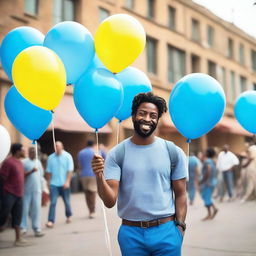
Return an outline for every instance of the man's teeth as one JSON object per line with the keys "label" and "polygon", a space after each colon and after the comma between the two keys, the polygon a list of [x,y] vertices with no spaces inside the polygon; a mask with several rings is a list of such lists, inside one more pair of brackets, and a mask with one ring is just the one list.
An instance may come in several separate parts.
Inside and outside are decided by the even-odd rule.
{"label": "man's teeth", "polygon": [[149,125],[145,125],[145,124],[140,127],[145,130],[150,130],[150,126]]}

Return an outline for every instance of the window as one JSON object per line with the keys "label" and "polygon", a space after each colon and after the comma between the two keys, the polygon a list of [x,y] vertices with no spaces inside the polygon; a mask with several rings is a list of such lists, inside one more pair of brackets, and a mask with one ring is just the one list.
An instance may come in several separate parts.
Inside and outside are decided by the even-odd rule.
{"label": "window", "polygon": [[247,87],[246,89],[247,85],[247,81],[245,77],[241,76],[240,77],[240,93],[244,92],[245,90],[246,92]]}
{"label": "window", "polygon": [[125,7],[129,9],[133,9],[134,7],[134,0],[125,0]]}
{"label": "window", "polygon": [[147,71],[150,73],[156,74],[157,72],[157,40],[156,40],[152,38],[147,38]]}
{"label": "window", "polygon": [[151,19],[154,18],[155,14],[155,1],[153,0],[147,0],[148,6],[147,17]]}
{"label": "window", "polygon": [[227,57],[229,58],[233,58],[234,56],[234,52],[233,54],[234,50],[233,47],[234,49],[233,40],[229,38],[228,39],[228,47],[227,51],[228,49],[227,53]]}
{"label": "window", "polygon": [[194,19],[192,19],[192,34],[191,36],[192,40],[196,41],[200,41],[200,26],[198,21]]}
{"label": "window", "polygon": [[54,0],[53,19],[54,24],[64,21],[73,21],[75,18],[75,5],[73,0]]}
{"label": "window", "polygon": [[38,13],[38,0],[25,0],[24,3],[24,11],[27,15],[28,14],[36,16]]}
{"label": "window", "polygon": [[207,36],[208,44],[209,46],[213,46],[214,44],[214,30],[212,26],[208,26],[207,29]]}
{"label": "window", "polygon": [[236,88],[235,77],[235,73],[234,71],[230,71],[230,96],[232,101],[235,101],[236,97]]}
{"label": "window", "polygon": [[255,70],[256,72],[256,51],[252,50],[251,51],[251,66],[254,72]]}
{"label": "window", "polygon": [[110,14],[111,13],[107,10],[103,8],[99,7],[99,21],[101,22],[107,18]]}
{"label": "window", "polygon": [[185,74],[185,52],[179,49],[173,47],[169,45],[168,48],[168,80],[169,82],[174,83],[184,76]]}
{"label": "window", "polygon": [[244,65],[244,59],[245,61],[244,54],[244,46],[245,45],[241,44],[239,46],[239,60],[240,64]]}
{"label": "window", "polygon": [[170,6],[168,8],[168,20],[169,18],[168,23],[168,25],[170,29],[174,30],[176,27],[176,21],[175,23],[176,17],[176,9]]}
{"label": "window", "polygon": [[212,62],[213,61],[208,61],[208,74],[216,79],[217,79],[217,75],[216,72],[217,74],[216,69],[216,63]]}
{"label": "window", "polygon": [[195,73],[200,72],[200,60],[199,56],[192,54],[191,57],[191,69],[192,73]]}

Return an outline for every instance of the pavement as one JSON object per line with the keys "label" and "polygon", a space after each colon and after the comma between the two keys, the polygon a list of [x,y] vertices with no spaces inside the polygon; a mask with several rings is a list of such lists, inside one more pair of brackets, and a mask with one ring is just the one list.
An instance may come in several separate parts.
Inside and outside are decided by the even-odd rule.
{"label": "pavement", "polygon": [[[57,206],[57,217],[54,229],[46,229],[44,226],[47,219],[48,207],[42,208],[42,223],[45,236],[41,238],[37,238],[33,236],[31,229],[25,237],[31,244],[27,247],[13,247],[14,231],[9,228],[0,234],[0,255],[7,256],[65,256],[109,256],[105,241],[104,222],[100,199],[97,200],[97,214],[95,219],[89,219],[83,193],[77,194],[72,194],[71,201],[74,215],[70,224],[65,224],[64,206],[62,200],[59,198]],[[256,201],[243,203],[238,201],[230,202],[217,203],[219,211],[215,219],[208,221],[200,221],[206,215],[206,211],[200,198],[198,196],[194,206],[188,206],[187,223],[187,230],[184,239],[182,256],[256,256]],[[120,219],[117,217],[116,208],[111,209],[106,209],[106,212],[110,235],[111,244],[113,256],[121,255],[119,249],[117,242],[117,234],[120,223]]]}

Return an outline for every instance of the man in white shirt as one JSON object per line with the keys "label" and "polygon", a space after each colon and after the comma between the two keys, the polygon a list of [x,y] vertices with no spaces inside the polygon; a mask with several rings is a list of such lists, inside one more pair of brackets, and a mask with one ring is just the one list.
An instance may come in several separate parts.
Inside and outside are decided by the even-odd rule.
{"label": "man in white shirt", "polygon": [[[239,164],[239,161],[235,154],[233,154],[230,150],[229,152],[229,147],[228,145],[224,145],[223,147],[223,151],[220,152],[218,158],[217,163],[217,167],[220,172],[222,172],[223,182],[224,180],[224,186],[226,186],[230,200],[233,198],[233,186],[234,188],[233,181],[233,173],[232,169],[234,166]],[[223,192],[221,196],[221,201],[223,200],[224,194]]]}

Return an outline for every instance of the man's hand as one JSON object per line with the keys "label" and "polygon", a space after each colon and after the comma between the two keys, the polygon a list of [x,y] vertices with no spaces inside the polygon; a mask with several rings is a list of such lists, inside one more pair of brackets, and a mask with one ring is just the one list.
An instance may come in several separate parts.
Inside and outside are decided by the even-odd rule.
{"label": "man's hand", "polygon": [[104,169],[104,158],[101,156],[97,154],[95,154],[93,158],[91,163],[92,167],[93,170],[96,176],[98,176],[103,173]]}
{"label": "man's hand", "polygon": [[32,173],[37,171],[38,169],[36,167],[32,169],[31,172]]}
{"label": "man's hand", "polygon": [[63,184],[63,189],[67,189],[70,188],[70,183],[69,182],[65,182],[64,186]]}
{"label": "man's hand", "polygon": [[183,231],[182,227],[178,226],[177,227],[180,231],[182,235],[183,237],[185,233],[185,231]]}

